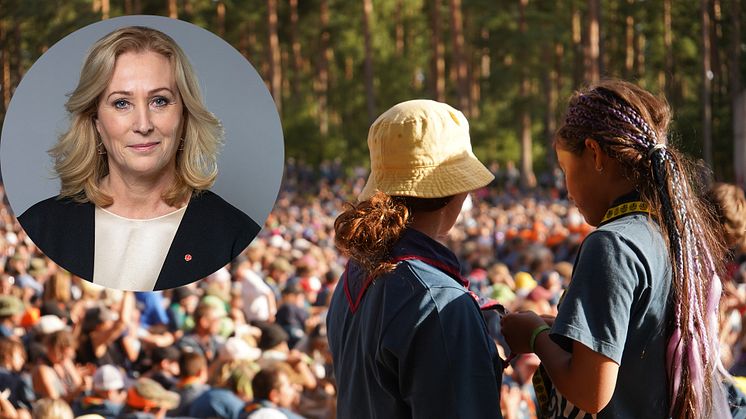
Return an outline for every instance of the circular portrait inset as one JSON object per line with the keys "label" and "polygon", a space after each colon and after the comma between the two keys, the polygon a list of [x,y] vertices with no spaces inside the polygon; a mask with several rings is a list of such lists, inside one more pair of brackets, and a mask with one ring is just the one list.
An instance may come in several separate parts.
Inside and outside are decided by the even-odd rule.
{"label": "circular portrait inset", "polygon": [[258,233],[276,199],[282,176],[284,148],[280,120],[271,96],[258,73],[234,48],[212,33],[185,22],[156,16],[129,16],[99,22],[72,33],[48,50],[29,70],[15,92],[4,121],[0,151],[2,175],[10,205],[32,242],[59,266],[98,285],[125,290],[147,291],[174,288],[204,278],[227,264],[243,251]]}

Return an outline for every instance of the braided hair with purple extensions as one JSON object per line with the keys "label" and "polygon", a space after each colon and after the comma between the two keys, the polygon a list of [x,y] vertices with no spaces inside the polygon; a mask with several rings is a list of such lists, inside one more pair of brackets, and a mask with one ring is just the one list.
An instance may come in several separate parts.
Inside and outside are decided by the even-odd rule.
{"label": "braided hair with purple extensions", "polygon": [[672,317],[668,331],[668,345],[666,354],[671,414],[673,418],[692,418],[715,417],[724,407],[720,396],[717,310],[720,298],[719,261],[723,260],[724,246],[716,235],[715,222],[695,192],[691,163],[668,143],[668,129],[671,113],[666,101],[628,82],[609,80],[577,93],[571,98],[566,118],[556,137],[557,146],[577,154],[582,153],[588,138],[596,140],[602,149],[621,164],[625,174],[635,185],[643,200],[652,208],[667,244],[672,266]]}

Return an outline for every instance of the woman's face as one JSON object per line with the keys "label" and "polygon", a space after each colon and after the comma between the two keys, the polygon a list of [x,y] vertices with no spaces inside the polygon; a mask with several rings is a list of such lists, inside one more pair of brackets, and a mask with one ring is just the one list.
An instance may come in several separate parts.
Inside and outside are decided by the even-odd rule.
{"label": "woman's face", "polygon": [[464,192],[456,195],[451,200],[443,209],[444,213],[444,217],[438,232],[438,237],[443,238],[447,237],[448,233],[455,224],[462,209],[464,201],[468,195],[468,192]]}
{"label": "woman's face", "polygon": [[167,57],[152,51],[143,52],[125,52],[117,58],[112,78],[109,84],[99,100],[95,125],[106,150],[110,175],[128,178],[137,177],[156,177],[175,172],[175,157],[183,131],[183,105],[177,88],[172,65]]}
{"label": "woman's face", "polygon": [[603,182],[599,179],[598,172],[595,168],[593,159],[587,146],[580,156],[556,146],[556,153],[559,165],[564,173],[566,186],[570,200],[575,204],[588,223],[595,226],[599,224],[608,207],[608,203],[601,199],[603,195],[602,186]]}

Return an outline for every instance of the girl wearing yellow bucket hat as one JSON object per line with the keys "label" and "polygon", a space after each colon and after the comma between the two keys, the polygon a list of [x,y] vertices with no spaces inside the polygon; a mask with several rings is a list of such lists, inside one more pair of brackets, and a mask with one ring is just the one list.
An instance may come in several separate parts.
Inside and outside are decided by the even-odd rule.
{"label": "girl wearing yellow bucket hat", "polygon": [[338,387],[338,417],[343,418],[501,418],[499,395],[502,371],[502,364],[475,300],[467,290],[456,256],[436,239],[447,234],[455,223],[467,194],[488,184],[494,177],[475,157],[471,148],[467,121],[461,112],[445,104],[427,100],[414,100],[398,104],[380,116],[369,129],[368,139],[371,161],[371,174],[357,204],[351,204],[335,221],[336,245],[350,260],[333,296],[327,317],[328,335]]}

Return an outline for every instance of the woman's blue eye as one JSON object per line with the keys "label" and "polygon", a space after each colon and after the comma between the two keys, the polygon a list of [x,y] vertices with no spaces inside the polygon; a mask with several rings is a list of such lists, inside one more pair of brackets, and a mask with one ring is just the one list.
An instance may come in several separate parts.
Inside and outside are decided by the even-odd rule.
{"label": "woman's blue eye", "polygon": [[113,106],[117,109],[125,109],[127,108],[129,104],[126,100],[120,99],[113,102]]}
{"label": "woman's blue eye", "polygon": [[164,97],[157,97],[153,99],[152,103],[157,107],[162,107],[167,105],[170,104],[170,100]]}

